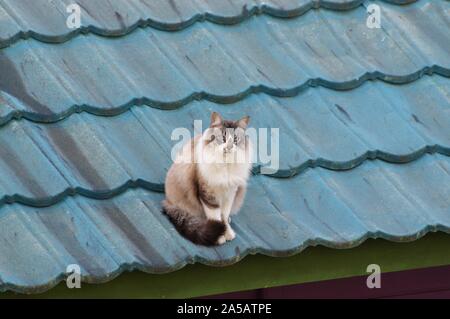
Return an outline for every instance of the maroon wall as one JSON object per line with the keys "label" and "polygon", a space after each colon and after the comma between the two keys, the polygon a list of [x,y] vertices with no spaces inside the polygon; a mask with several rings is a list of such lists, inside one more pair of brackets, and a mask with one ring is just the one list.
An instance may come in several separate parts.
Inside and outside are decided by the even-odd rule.
{"label": "maroon wall", "polygon": [[207,298],[228,298],[232,299],[241,298],[261,299],[280,298],[450,298],[450,266],[443,266],[441,267],[436,267],[381,274],[381,288],[377,289],[371,289],[367,288],[366,283],[367,276],[363,276],[294,285],[232,293],[204,297]]}

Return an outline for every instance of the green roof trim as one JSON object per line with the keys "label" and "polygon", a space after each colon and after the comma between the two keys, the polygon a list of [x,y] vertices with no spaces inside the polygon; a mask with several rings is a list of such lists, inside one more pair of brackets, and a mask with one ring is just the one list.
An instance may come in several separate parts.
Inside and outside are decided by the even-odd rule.
{"label": "green roof trim", "polygon": [[249,256],[238,263],[227,267],[214,267],[198,264],[190,265],[176,272],[161,275],[138,272],[126,273],[105,284],[82,284],[82,289],[67,289],[64,282],[44,294],[28,295],[21,295],[10,292],[0,294],[0,298],[153,298],[186,298],[261,288],[342,278],[365,275],[367,265],[374,263],[379,264],[382,272],[390,272],[446,265],[450,265],[450,235],[439,232],[429,234],[418,240],[407,243],[399,243],[391,242],[381,239],[370,239],[358,247],[350,249],[332,249],[321,246],[311,247],[299,254],[290,257],[278,258],[259,255]]}

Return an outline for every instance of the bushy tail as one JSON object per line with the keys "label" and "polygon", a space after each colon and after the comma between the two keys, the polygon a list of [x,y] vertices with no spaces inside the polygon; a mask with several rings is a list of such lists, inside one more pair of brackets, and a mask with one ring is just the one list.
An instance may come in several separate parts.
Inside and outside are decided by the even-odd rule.
{"label": "bushy tail", "polygon": [[165,201],[163,201],[163,205],[162,212],[167,215],[179,233],[191,241],[200,245],[210,246],[217,245],[218,238],[225,233],[226,227],[224,223],[220,221],[212,220],[192,215],[182,210],[175,206],[169,204]]}

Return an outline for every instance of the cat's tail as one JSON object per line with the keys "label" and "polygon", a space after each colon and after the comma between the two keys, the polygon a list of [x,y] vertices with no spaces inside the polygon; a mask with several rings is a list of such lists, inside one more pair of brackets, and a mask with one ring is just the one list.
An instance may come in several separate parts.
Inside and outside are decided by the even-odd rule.
{"label": "cat's tail", "polygon": [[197,244],[207,246],[218,245],[218,240],[225,232],[226,226],[223,222],[215,220],[209,220],[200,216],[196,216],[188,213],[175,206],[163,201],[162,212],[167,215],[179,233],[191,241]]}

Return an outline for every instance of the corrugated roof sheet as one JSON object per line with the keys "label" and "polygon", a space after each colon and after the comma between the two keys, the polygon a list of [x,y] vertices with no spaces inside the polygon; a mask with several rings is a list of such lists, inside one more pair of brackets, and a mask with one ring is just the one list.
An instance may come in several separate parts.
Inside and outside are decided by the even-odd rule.
{"label": "corrugated roof sheet", "polygon": [[171,111],[133,107],[130,111],[116,117],[98,117],[87,114],[75,114],[64,121],[46,125],[39,125],[26,121],[11,122],[0,130],[1,151],[0,170],[5,177],[0,184],[0,204],[16,201],[37,206],[43,206],[60,201],[69,194],[77,193],[96,198],[112,197],[134,185],[156,191],[162,190],[166,171],[171,165],[171,149],[174,143],[170,138],[172,130],[177,127],[192,128],[193,120],[200,119],[207,125],[210,111],[219,111],[228,118],[239,118],[247,109],[252,116],[252,127],[280,127],[280,168],[274,175],[280,177],[288,177],[303,171],[307,168],[319,166],[335,170],[349,169],[358,165],[368,158],[379,158],[389,162],[400,163],[412,161],[426,153],[438,153],[450,155],[450,81],[444,77],[426,77],[406,85],[396,86],[378,82],[370,82],[356,90],[340,92],[319,88],[304,93],[294,98],[276,98],[254,95],[242,101],[226,107],[206,101],[194,102],[190,106]]}
{"label": "corrugated roof sheet", "polygon": [[[58,1],[36,0],[0,0],[0,48],[10,45],[21,39],[33,38],[40,41],[55,43],[61,43],[81,34],[91,33],[109,37],[126,35],[136,29],[149,27],[169,31],[182,30],[198,22],[208,21],[217,24],[230,25],[240,23],[256,15],[262,14],[280,18],[290,18],[302,15],[313,9],[348,10],[354,9],[364,4],[365,0],[230,0],[226,1],[218,0],[171,0],[165,1],[139,0],[116,1],[106,0],[62,0]],[[83,17],[81,27],[69,31],[66,24],[67,18],[66,9],[69,4],[78,4]],[[408,4],[418,0],[384,0],[394,4]]]}
{"label": "corrugated roof sheet", "polygon": [[[111,1],[112,7],[100,12],[102,2],[78,1],[89,15],[82,28],[69,34],[62,24],[63,15],[48,15],[51,11],[66,12],[48,2],[42,9],[33,1],[0,1],[0,101],[0,241],[0,289],[28,292],[46,290],[61,280],[68,264],[80,264],[85,281],[97,282],[109,280],[124,270],[139,269],[150,272],[170,272],[192,262],[220,265],[233,263],[252,252],[286,257],[310,245],[322,244],[332,247],[353,247],[371,236],[395,240],[412,240],[429,231],[450,230],[450,59],[450,2],[441,1],[419,1],[403,6],[373,0],[382,8],[382,29],[369,29],[365,26],[367,1],[292,1],[252,2],[248,1],[142,2],[148,9],[137,7],[135,2]],[[164,177],[170,164],[171,132],[176,127],[192,128],[193,119],[207,120],[212,109],[232,119],[249,113],[254,127],[280,127],[280,170],[272,176],[261,176],[256,165],[244,208],[232,221],[238,235],[234,241],[217,248],[198,247],[179,236],[160,210]],[[129,17],[118,25],[118,17]],[[137,20],[147,22],[136,28]]]}
{"label": "corrugated roof sheet", "polygon": [[37,121],[54,121],[81,110],[103,115],[117,114],[136,104],[165,109],[178,108],[198,99],[221,103],[229,103],[241,100],[249,95],[262,92],[274,96],[294,96],[310,87],[322,86],[338,90],[355,88],[368,80],[378,79],[391,83],[406,83],[416,80],[424,74],[438,74],[449,78],[450,70],[448,33],[442,26],[448,24],[449,4],[438,0],[431,5],[421,2],[404,7],[395,5],[383,5],[384,29],[370,29],[365,26],[366,10],[363,6],[350,12],[312,11],[302,17],[284,20],[263,16],[246,21],[240,24],[226,27],[209,23],[194,26],[178,32],[167,32],[151,29],[139,29],[125,37],[111,39],[92,35],[82,36],[60,45],[46,44],[36,41],[23,41],[0,52],[0,67],[7,75],[0,83],[8,108],[2,112],[2,123],[12,116],[17,118],[22,116]]}
{"label": "corrugated roof sheet", "polygon": [[179,236],[168,220],[159,212],[163,194],[140,190],[131,190],[110,200],[94,200],[76,196],[46,208],[35,208],[16,204],[2,207],[0,217],[1,232],[0,261],[2,288],[19,291],[38,291],[47,289],[61,280],[68,264],[80,264],[85,281],[102,282],[113,278],[122,271],[136,269],[156,273],[171,271],[181,268],[187,263],[199,262],[214,265],[226,265],[236,262],[248,254],[260,253],[276,256],[286,256],[299,252],[308,246],[320,244],[336,248],[348,248],[359,244],[366,239],[380,237],[396,241],[413,240],[430,231],[450,231],[450,157],[438,155],[427,155],[416,161],[402,165],[384,163],[380,161],[367,162],[357,168],[343,172],[337,172],[319,168],[313,169],[289,179],[278,179],[261,176],[252,178],[246,202],[241,212],[233,218],[233,227],[237,233],[236,239],[220,247],[208,248],[195,245]]}

